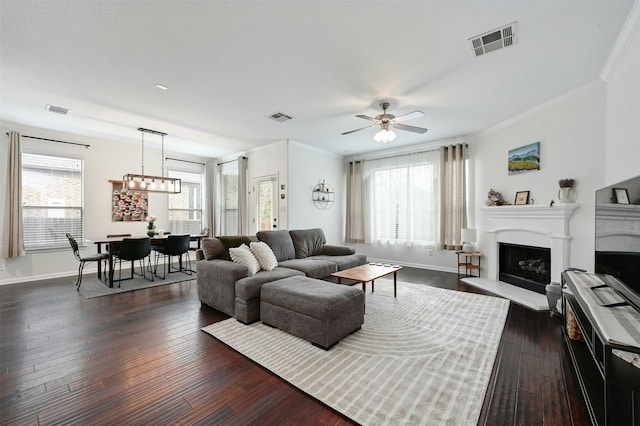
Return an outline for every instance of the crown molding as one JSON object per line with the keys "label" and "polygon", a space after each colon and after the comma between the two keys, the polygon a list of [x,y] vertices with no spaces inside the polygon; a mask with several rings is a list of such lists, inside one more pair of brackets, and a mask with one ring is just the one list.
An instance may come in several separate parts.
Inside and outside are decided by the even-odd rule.
{"label": "crown molding", "polygon": [[621,61],[624,57],[636,35],[640,29],[640,1],[636,0],[633,5],[631,10],[619,34],[600,74],[600,79],[608,83],[615,73]]}

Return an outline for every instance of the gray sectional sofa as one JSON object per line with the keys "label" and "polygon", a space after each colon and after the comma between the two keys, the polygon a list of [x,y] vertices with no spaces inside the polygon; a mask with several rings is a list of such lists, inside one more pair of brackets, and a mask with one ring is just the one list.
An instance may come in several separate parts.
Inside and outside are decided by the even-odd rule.
{"label": "gray sectional sofa", "polygon": [[[325,279],[335,272],[361,265],[366,263],[366,256],[355,253],[353,249],[345,246],[329,245],[321,228],[301,230],[259,231],[255,237],[244,236],[220,237],[204,239],[202,247],[196,254],[197,285],[199,297],[202,303],[228,314],[246,324],[260,320],[260,292],[263,284],[294,276],[303,276],[319,279]],[[228,252],[229,248],[237,247],[244,243],[249,245],[251,241],[262,241],[269,245],[278,262],[278,266],[270,271],[261,270],[250,277],[248,268],[231,261]]]}

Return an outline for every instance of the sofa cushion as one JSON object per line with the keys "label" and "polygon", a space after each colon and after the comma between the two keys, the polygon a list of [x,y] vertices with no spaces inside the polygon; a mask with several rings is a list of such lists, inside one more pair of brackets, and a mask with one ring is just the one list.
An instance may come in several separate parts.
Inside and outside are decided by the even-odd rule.
{"label": "sofa cushion", "polygon": [[203,238],[201,244],[204,259],[209,260],[221,258],[224,252],[225,248],[221,241],[217,238]]}
{"label": "sofa cushion", "polygon": [[235,292],[236,298],[247,300],[257,298],[259,298],[262,285],[269,282],[276,281],[280,279],[295,276],[304,276],[304,273],[299,271],[287,268],[277,267],[271,271],[261,271],[253,276],[240,279],[235,283]]}
{"label": "sofa cushion", "polygon": [[293,230],[289,231],[295,250],[295,258],[300,259],[315,255],[322,254],[323,245],[326,243],[326,239],[322,229],[318,228],[313,228],[315,229]]}
{"label": "sofa cushion", "polygon": [[337,272],[338,268],[336,263],[329,260],[319,259],[291,259],[279,263],[279,266],[294,269],[303,272],[307,277],[321,279],[330,276],[332,273]]}
{"label": "sofa cushion", "polygon": [[295,257],[295,249],[290,235],[287,230],[278,230],[276,231],[259,231],[256,235],[259,241],[263,241],[270,246],[278,262],[296,258]]}
{"label": "sofa cushion", "polygon": [[239,235],[234,236],[219,236],[217,237],[224,246],[224,251],[222,254],[221,258],[227,260],[231,260],[229,253],[229,248],[236,248],[243,244],[249,245],[252,240],[249,236]]}
{"label": "sofa cushion", "polygon": [[338,245],[333,245],[325,244],[322,249],[322,253],[319,254],[331,256],[338,256],[355,254],[355,250],[350,247]]}
{"label": "sofa cushion", "polygon": [[266,243],[262,242],[250,242],[250,248],[252,252],[258,261],[262,270],[266,271],[270,271],[279,265],[278,264],[277,260],[270,247]]}
{"label": "sofa cushion", "polygon": [[253,254],[247,245],[243,244],[236,248],[230,248],[229,252],[233,262],[239,264],[248,268],[248,272],[249,276],[255,275],[260,269],[260,265],[258,261]]}
{"label": "sofa cushion", "polygon": [[308,259],[313,260],[319,260],[334,262],[337,266],[338,271],[340,271],[362,265],[366,263],[367,261],[366,255],[360,254],[350,254],[352,255],[334,256],[323,255],[315,256]]}

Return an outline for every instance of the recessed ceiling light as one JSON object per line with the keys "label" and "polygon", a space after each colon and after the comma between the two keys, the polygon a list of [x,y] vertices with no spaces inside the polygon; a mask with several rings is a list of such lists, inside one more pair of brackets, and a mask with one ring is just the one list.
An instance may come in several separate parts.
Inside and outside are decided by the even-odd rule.
{"label": "recessed ceiling light", "polygon": [[166,90],[164,91],[168,90],[168,87],[162,84],[157,83],[156,85],[155,83],[155,87],[161,90]]}

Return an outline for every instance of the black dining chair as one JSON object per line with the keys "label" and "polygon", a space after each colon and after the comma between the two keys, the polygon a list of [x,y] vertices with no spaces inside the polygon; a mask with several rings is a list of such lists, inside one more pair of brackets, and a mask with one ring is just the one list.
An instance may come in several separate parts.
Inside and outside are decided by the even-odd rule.
{"label": "black dining chair", "polygon": [[[155,261],[155,272],[157,276],[157,270],[160,254],[164,257],[164,261],[168,256],[168,262],[164,262],[163,267],[163,274],[162,279],[166,278],[167,273],[172,273],[172,256],[178,256],[179,260],[179,268],[173,268],[173,272],[184,272],[190,275],[192,274],[190,255],[189,256],[190,246],[190,234],[185,234],[183,235],[169,235],[162,246],[153,247],[156,252]],[[186,269],[182,267],[182,256],[186,254],[188,267]]]}
{"label": "black dining chair", "polygon": [[[112,245],[111,250],[112,253],[117,254],[121,244],[120,242],[114,242],[109,244]],[[108,238],[126,237],[130,237],[133,235],[129,233],[125,233],[127,234],[109,234],[105,236]],[[107,272],[107,268],[106,266],[108,262],[108,258],[105,262],[105,267],[104,269],[105,273],[105,277]],[[134,265],[132,261],[131,268],[133,269]]]}
{"label": "black dining chair", "polygon": [[108,253],[96,253],[88,255],[81,255],[79,251],[79,247],[75,239],[70,233],[66,233],[66,236],[68,239],[72,249],[75,257],[79,262],[78,276],[76,282],[76,289],[79,290],[82,280],[83,274],[83,270],[86,264],[86,263],[94,261],[101,262],[108,259]]}
{"label": "black dining chair", "polygon": [[[126,280],[133,279],[135,274],[139,275],[148,280],[146,274],[147,269],[151,271],[151,281],[154,281],[153,271],[151,269],[151,242],[149,237],[135,238],[127,238],[123,238],[117,253],[115,254],[115,258],[119,265],[118,286],[120,287],[121,281]],[[132,261],[131,276],[123,279],[121,275],[122,261]],[[141,269],[141,273],[135,273],[135,261],[139,262]]]}

